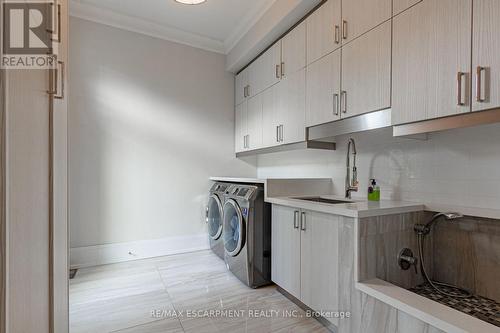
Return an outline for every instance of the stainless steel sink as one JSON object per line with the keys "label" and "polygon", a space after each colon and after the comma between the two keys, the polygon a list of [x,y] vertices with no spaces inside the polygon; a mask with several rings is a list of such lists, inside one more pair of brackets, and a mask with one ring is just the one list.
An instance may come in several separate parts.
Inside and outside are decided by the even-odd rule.
{"label": "stainless steel sink", "polygon": [[320,197],[302,197],[300,198],[294,198],[294,199],[307,201],[314,202],[332,204],[336,204],[351,203],[350,201],[336,200],[332,199],[328,199]]}

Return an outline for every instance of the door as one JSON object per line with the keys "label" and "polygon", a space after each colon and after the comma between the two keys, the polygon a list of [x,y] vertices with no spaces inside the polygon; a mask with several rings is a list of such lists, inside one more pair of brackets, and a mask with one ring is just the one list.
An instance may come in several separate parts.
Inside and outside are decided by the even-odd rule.
{"label": "door", "polygon": [[342,112],[341,116],[344,118],[391,107],[391,22],[387,22],[355,40],[342,48],[342,92],[341,96]]}
{"label": "door", "polygon": [[248,115],[247,113],[248,103],[245,102],[235,107],[235,149],[236,153],[244,151],[246,148],[246,140],[248,125]]}
{"label": "door", "polygon": [[248,68],[237,74],[235,80],[235,105],[238,105],[244,102],[247,96],[248,88]]}
{"label": "door", "polygon": [[[324,214],[315,212],[303,211],[301,215],[301,301],[308,306],[316,311],[338,311],[339,301],[338,256],[339,252],[338,245],[339,216]],[[338,319],[328,318],[332,323],[337,324]]]}
{"label": "door", "polygon": [[[394,125],[470,112],[471,108],[468,84],[470,80],[471,54],[471,32],[472,0],[425,0],[405,11],[393,19],[393,76],[392,119]],[[458,90],[458,79],[462,81]]]}
{"label": "door", "polygon": [[500,107],[500,18],[500,2],[497,0],[478,0],[474,2],[473,51],[473,75],[475,76],[473,82],[473,90],[474,94],[472,107],[474,111],[480,111]]}
{"label": "door", "polygon": [[308,65],[340,47],[341,43],[341,0],[328,0],[319,8],[306,19],[307,41],[307,63]]}
{"label": "door", "polygon": [[280,125],[278,105],[278,96],[277,94],[280,83],[271,87],[266,90],[262,93],[262,107],[263,119],[262,123],[263,137],[263,147],[270,147],[280,145],[280,136],[279,138]]}
{"label": "door", "polygon": [[306,132],[305,131],[306,114],[305,113],[306,104],[305,100],[306,86],[305,68],[281,80],[279,90],[279,112],[282,126],[281,131],[281,142],[284,144],[289,144],[304,141]]}
{"label": "door", "polygon": [[272,281],[284,289],[289,293],[300,300],[300,231],[299,226],[300,210],[282,206],[273,205],[272,210],[272,249],[271,253],[272,271]]}
{"label": "door", "polygon": [[350,42],[365,33],[391,18],[392,14],[392,0],[342,0],[342,30],[343,44]]}
{"label": "door", "polygon": [[245,244],[245,227],[243,217],[239,206],[237,202],[232,199],[228,199],[224,205],[223,216],[223,238],[226,254],[233,257],[238,255],[241,250]]}
{"label": "door", "polygon": [[223,215],[223,209],[221,201],[217,195],[213,194],[209,198],[206,214],[206,222],[208,226],[209,236],[211,239],[215,240],[219,239],[222,233],[223,223],[222,217]]}
{"label": "door", "polygon": [[289,74],[293,74],[302,69],[306,66],[306,23],[302,22],[290,32],[282,39],[282,51],[281,74],[281,78],[286,78]]}
{"label": "door", "polygon": [[247,149],[251,150],[258,149],[262,147],[262,120],[263,122],[262,113],[262,93],[261,93],[253,97],[248,100],[248,118],[247,143]]}
{"label": "door", "polygon": [[252,97],[256,95],[275,84],[280,80],[281,76],[280,68],[281,60],[281,41],[278,41],[263,54],[256,59],[249,67],[249,90],[246,96]]}
{"label": "door", "polygon": [[308,127],[325,123],[336,120],[340,118],[340,93],[341,87],[340,83],[341,73],[341,51],[340,49],[311,64],[307,68],[307,78],[306,109],[306,123]]}

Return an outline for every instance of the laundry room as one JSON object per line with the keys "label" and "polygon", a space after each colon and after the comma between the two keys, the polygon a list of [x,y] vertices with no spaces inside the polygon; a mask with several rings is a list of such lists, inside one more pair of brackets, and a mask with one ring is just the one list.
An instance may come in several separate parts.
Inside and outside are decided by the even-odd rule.
{"label": "laundry room", "polygon": [[0,333],[476,333],[500,333],[500,23],[500,0],[0,0],[0,297]]}

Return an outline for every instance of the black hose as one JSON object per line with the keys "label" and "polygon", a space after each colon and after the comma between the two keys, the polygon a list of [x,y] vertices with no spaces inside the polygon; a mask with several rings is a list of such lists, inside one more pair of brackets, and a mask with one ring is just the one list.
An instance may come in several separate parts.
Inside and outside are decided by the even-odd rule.
{"label": "black hose", "polygon": [[[426,281],[439,293],[446,296],[454,298],[468,298],[472,296],[472,293],[467,290],[458,287],[453,285],[439,282],[433,281],[429,278],[425,268],[425,265],[423,257],[423,246],[425,235],[423,234],[418,234],[417,236],[418,242],[418,246],[421,270]],[[455,294],[451,294],[442,290],[437,286],[441,286],[456,289],[463,293],[463,295]]]}

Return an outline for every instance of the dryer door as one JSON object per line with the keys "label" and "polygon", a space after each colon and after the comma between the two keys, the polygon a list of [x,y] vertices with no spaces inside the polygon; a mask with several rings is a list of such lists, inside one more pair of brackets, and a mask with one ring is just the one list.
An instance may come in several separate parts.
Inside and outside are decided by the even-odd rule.
{"label": "dryer door", "polygon": [[239,206],[235,200],[229,199],[224,206],[224,217],[223,234],[224,246],[227,254],[231,256],[237,256],[243,247],[245,243],[245,227],[242,214]]}
{"label": "dryer door", "polygon": [[221,201],[217,195],[214,194],[210,196],[207,207],[206,217],[206,221],[208,225],[209,235],[214,241],[220,238],[222,233],[223,223],[222,219],[223,213],[223,209]]}

